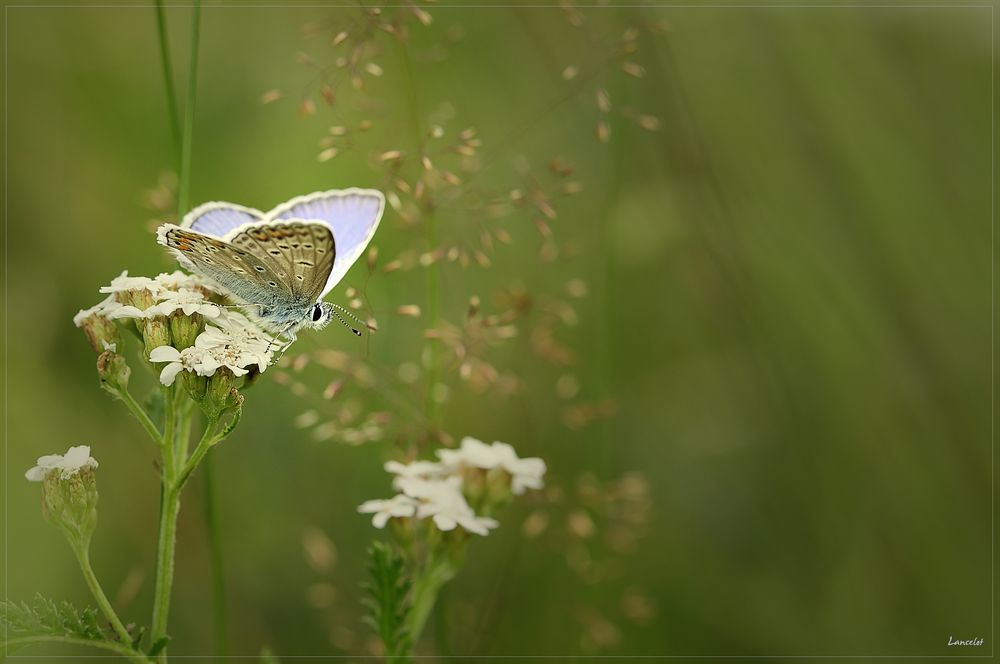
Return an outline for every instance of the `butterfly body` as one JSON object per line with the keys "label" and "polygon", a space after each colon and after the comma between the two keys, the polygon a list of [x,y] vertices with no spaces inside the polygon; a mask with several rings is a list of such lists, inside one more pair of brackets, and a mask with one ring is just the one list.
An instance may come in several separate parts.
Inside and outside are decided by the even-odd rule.
{"label": "butterfly body", "polygon": [[350,190],[322,192],[293,199],[267,213],[226,203],[211,203],[199,207],[186,216],[181,226],[167,224],[158,229],[158,242],[168,248],[184,266],[212,280],[238,303],[263,327],[294,341],[298,330],[304,327],[319,329],[326,326],[334,315],[343,320],[334,310],[335,305],[322,301],[323,296],[338,282],[364,250],[376,230],[384,205],[382,193],[372,190]]}

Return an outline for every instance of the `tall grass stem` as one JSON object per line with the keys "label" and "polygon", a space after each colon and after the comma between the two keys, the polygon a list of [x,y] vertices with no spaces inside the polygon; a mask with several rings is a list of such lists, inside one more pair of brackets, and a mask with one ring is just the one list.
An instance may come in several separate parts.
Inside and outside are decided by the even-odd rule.
{"label": "tall grass stem", "polygon": [[172,140],[172,144],[176,153],[174,158],[179,161],[180,157],[181,131],[177,107],[177,102],[171,60],[169,50],[169,41],[167,31],[165,8],[162,0],[155,0],[155,4],[161,62]]}

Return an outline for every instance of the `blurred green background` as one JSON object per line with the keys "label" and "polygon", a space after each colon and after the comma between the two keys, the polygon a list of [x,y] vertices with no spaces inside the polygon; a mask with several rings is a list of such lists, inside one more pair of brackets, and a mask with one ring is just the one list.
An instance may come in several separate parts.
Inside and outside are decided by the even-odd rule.
{"label": "blurred green background", "polygon": [[[546,176],[551,158],[573,164],[583,192],[560,201],[550,226],[560,253],[551,261],[528,213],[499,220],[514,242],[494,247],[489,269],[441,265],[441,317],[460,324],[470,295],[482,296],[486,314],[502,310],[502,288],[574,308],[554,334],[576,355],[572,366],[552,366],[533,355],[538,343],[526,322],[515,339],[488,351],[495,367],[524,381],[514,396],[468,390],[453,369],[441,373],[452,395],[440,408],[445,432],[511,442],[521,454],[545,457],[552,491],[521,500],[502,515],[499,531],[472,544],[462,573],[447,589],[420,652],[457,655],[980,655],[992,652],[991,573],[991,15],[987,8],[485,8],[424,5],[434,23],[410,22],[407,45],[378,33],[371,51],[385,74],[367,77],[364,96],[337,78],[333,108],[322,103],[317,68],[297,62],[298,51],[326,67],[339,55],[329,38],[358,20],[358,8],[204,7],[193,164],[193,201],[227,200],[262,208],[320,188],[386,185],[380,151],[414,148],[412,125],[450,108],[449,133],[473,125],[485,144],[476,187],[501,193]],[[100,524],[92,552],[96,570],[128,621],[148,623],[158,495],[153,450],[136,423],[98,388],[92,352],[70,318],[99,299],[97,289],[124,269],[149,276],[172,266],[154,240],[144,194],[174,164],[151,7],[16,7],[7,9],[7,290],[6,589],[12,600],[42,594],[89,604],[69,548],[39,514],[39,487],[21,479],[36,457],[87,442],[100,462]],[[354,506],[391,492],[381,465],[396,440],[349,446],[291,426],[308,407],[338,407],[316,396],[337,373],[313,366],[298,392],[266,378],[250,393],[242,425],[214,454],[227,574],[230,652],[353,655],[372,652],[358,603],[365,548],[376,532]],[[364,343],[335,327],[303,335],[302,351],[331,348],[383,369],[420,361],[427,319],[393,316],[400,304],[426,305],[423,268],[370,275],[359,265],[343,283],[365,288],[381,330]],[[198,477],[181,513],[171,653],[198,656],[212,651],[209,564]],[[381,263],[422,246],[422,230],[389,209],[376,238]],[[436,217],[441,244],[475,244],[487,219],[445,208]],[[321,163],[317,143],[331,125],[355,126],[366,118],[374,125],[362,142]],[[168,9],[178,88],[184,90],[190,11]],[[623,59],[643,67],[644,78],[628,77],[607,46],[638,25],[637,51]],[[583,426],[566,416],[588,405],[605,415]],[[948,637],[987,639],[982,649],[947,648]],[[379,394],[356,393],[361,409],[389,408]],[[587,298],[564,295],[571,279],[586,284]],[[611,141],[597,141],[594,128],[606,117]],[[657,118],[653,132],[636,124],[637,113]],[[606,89],[612,112],[602,113],[594,97]],[[261,105],[260,95],[273,88],[283,98]],[[306,96],[316,112],[299,117]]]}

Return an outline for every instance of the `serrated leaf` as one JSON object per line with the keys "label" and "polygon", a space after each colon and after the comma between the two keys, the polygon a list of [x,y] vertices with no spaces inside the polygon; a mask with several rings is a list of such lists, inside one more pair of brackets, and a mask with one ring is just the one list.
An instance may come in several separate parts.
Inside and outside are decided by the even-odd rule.
{"label": "serrated leaf", "polygon": [[410,609],[408,597],[412,584],[406,569],[406,559],[393,547],[381,542],[374,542],[369,550],[368,570],[371,580],[361,585],[367,596],[361,601],[368,609],[368,614],[364,619],[373,629],[382,641],[387,658],[391,661],[406,661],[410,646],[410,637],[406,624]]}
{"label": "serrated leaf", "polygon": [[81,612],[68,602],[57,603],[38,594],[31,603],[23,602],[18,603],[10,600],[0,602],[0,623],[6,626],[10,633],[19,636],[49,635],[70,637],[89,640],[114,641],[99,623],[98,614],[96,608],[86,608]]}

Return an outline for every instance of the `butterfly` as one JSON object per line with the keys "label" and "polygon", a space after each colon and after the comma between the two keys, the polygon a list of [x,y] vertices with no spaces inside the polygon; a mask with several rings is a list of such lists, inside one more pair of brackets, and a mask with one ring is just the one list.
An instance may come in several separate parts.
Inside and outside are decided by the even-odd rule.
{"label": "butterfly", "polygon": [[361,334],[345,321],[338,311],[351,315],[344,307],[323,301],[323,297],[339,282],[364,251],[376,231],[384,209],[384,195],[377,190],[352,188],[314,193],[293,198],[267,212],[225,202],[205,203],[183,217],[181,225],[164,224],[157,230],[157,241],[171,251],[183,266],[213,281],[227,294],[243,306],[260,325],[287,339],[286,348],[295,341],[297,331],[304,327],[322,329],[335,316],[356,334]]}

